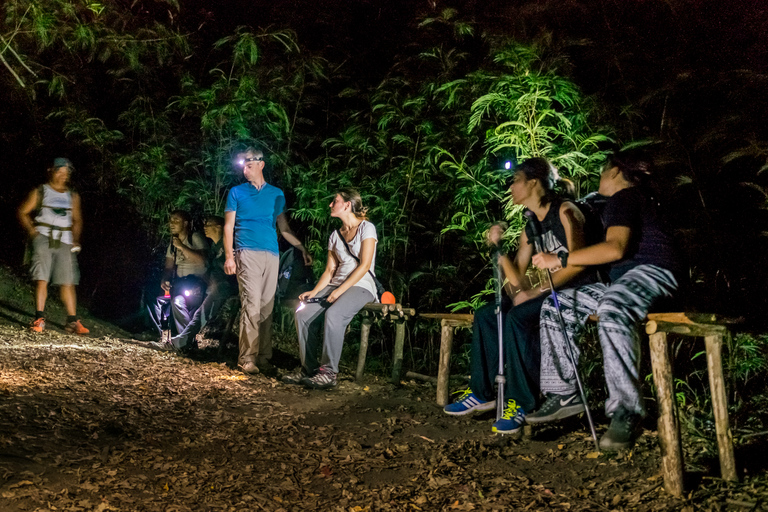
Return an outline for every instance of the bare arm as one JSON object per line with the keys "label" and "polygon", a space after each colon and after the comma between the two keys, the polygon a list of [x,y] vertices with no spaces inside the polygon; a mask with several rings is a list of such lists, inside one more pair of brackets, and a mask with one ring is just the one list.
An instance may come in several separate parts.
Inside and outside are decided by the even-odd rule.
{"label": "bare arm", "polygon": [[[626,253],[631,237],[631,228],[624,226],[613,226],[608,228],[605,241],[570,253],[568,257],[568,268],[574,265],[579,266],[608,264],[623,259]],[[543,254],[537,256],[534,262],[543,268],[554,268],[560,264],[556,255],[548,254]],[[540,263],[536,263],[537,259]]]}
{"label": "bare arm", "polygon": [[79,194],[72,192],[72,228],[73,246],[79,247],[83,223],[82,223],[81,200]]}
{"label": "bare arm", "polygon": [[290,244],[298,249],[302,254],[304,261],[307,266],[312,264],[313,260],[312,257],[292,230],[291,230],[286,217],[284,213],[281,213],[277,218],[277,223],[280,233]]}
{"label": "bare arm", "polygon": [[174,258],[166,257],[165,264],[161,280],[160,286],[162,290],[167,292],[170,291],[172,279],[175,277],[175,262]]}
{"label": "bare arm", "polygon": [[33,220],[31,217],[32,212],[36,209],[39,199],[38,189],[34,189],[28,196],[27,198],[21,205],[17,211],[17,217],[23,229],[29,236],[33,238],[38,234],[35,228]]}
{"label": "bare arm", "polygon": [[225,254],[225,258],[224,269],[226,274],[231,275],[236,274],[236,264],[234,258],[233,242],[234,238],[234,229],[236,212],[232,211],[227,211],[225,214],[225,222],[223,230],[223,243]]}

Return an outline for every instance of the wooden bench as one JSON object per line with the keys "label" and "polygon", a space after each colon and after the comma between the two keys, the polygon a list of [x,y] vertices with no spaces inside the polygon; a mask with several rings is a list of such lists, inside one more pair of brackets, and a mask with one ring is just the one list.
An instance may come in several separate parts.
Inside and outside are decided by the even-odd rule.
{"label": "wooden bench", "polygon": [[452,351],[452,347],[455,329],[462,327],[471,327],[474,319],[473,314],[438,313],[422,313],[418,317],[428,319],[439,319],[441,323],[441,338],[438,370],[436,400],[439,406],[446,406],[449,402],[449,393],[450,361]]}
{"label": "wooden bench", "polygon": [[646,325],[646,332],[649,336],[653,379],[656,386],[659,410],[658,431],[662,457],[662,468],[666,492],[680,497],[683,492],[683,462],[680,438],[680,428],[677,411],[667,337],[668,333],[689,337],[703,337],[705,341],[708,372],[715,423],[721,473],[723,480],[737,480],[734,455],[732,434],[730,429],[721,353],[724,338],[730,335],[727,324],[734,321],[720,319],[713,315],[677,313],[650,313]]}
{"label": "wooden bench", "polygon": [[391,304],[367,303],[360,312],[363,316],[361,329],[360,346],[355,380],[360,381],[363,376],[368,347],[368,343],[371,325],[375,319],[393,322],[395,326],[395,343],[391,381],[396,384],[400,382],[400,375],[402,371],[402,366],[405,335],[405,323],[417,314],[414,308],[404,308],[401,304]]}
{"label": "wooden bench", "polygon": [[[667,333],[690,337],[703,337],[705,341],[708,371],[715,422],[721,472],[723,480],[737,480],[732,435],[730,430],[721,354],[723,340],[730,335],[727,324],[734,322],[711,314],[671,313],[652,313],[647,316],[646,331],[650,339],[650,349],[653,378],[657,393],[659,409],[658,429],[662,458],[662,469],[666,490],[677,497],[683,494],[683,464],[679,425],[667,339]],[[442,407],[448,403],[448,385],[454,328],[459,327],[471,327],[474,316],[470,314],[450,314],[428,313],[418,315],[422,318],[441,319],[441,343],[437,384],[437,403]],[[597,316],[591,316],[590,320],[597,321]]]}

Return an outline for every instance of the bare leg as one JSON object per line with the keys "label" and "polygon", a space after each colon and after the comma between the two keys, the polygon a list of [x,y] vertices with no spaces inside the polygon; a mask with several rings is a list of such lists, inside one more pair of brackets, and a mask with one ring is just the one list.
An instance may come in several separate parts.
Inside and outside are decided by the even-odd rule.
{"label": "bare leg", "polygon": [[75,285],[60,285],[60,293],[61,299],[64,305],[69,316],[76,316],[76,300]]}
{"label": "bare leg", "polygon": [[35,295],[35,299],[36,311],[44,311],[45,306],[47,298],[47,288],[48,284],[47,281],[38,280],[36,282]]}

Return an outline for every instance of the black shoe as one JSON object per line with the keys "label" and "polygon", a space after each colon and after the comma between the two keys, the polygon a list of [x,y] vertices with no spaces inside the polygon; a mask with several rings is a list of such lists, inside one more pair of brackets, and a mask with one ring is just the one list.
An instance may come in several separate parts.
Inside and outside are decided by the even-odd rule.
{"label": "black shoe", "polygon": [[562,395],[550,394],[540,408],[535,412],[525,417],[526,422],[531,424],[547,422],[566,418],[581,413],[586,410],[579,393],[568,395]]}
{"label": "black shoe", "polygon": [[304,384],[304,380],[308,378],[308,375],[302,371],[294,373],[284,375],[281,380],[283,383],[288,384],[295,385]]}
{"label": "black shoe", "polygon": [[599,448],[604,451],[617,451],[631,448],[642,432],[640,424],[642,418],[639,414],[627,411],[621,406],[612,417],[610,425],[606,432],[600,439],[599,444]]}

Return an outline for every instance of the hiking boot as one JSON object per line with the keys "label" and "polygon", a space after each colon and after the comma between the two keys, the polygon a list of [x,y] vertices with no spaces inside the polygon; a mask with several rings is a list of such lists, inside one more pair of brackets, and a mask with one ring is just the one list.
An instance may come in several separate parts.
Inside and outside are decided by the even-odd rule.
{"label": "hiking boot", "polygon": [[500,434],[514,434],[520,431],[523,427],[525,423],[525,414],[522,408],[517,405],[515,399],[508,399],[505,404],[502,416],[492,425],[492,432]]}
{"label": "hiking boot", "polygon": [[77,321],[70,322],[65,326],[64,330],[70,334],[81,335],[87,335],[90,331],[81,324],[80,320],[75,320]]}
{"label": "hiking boot", "polygon": [[44,331],[45,327],[45,319],[43,318],[38,318],[30,324],[29,329],[30,331],[38,333],[42,333]]}
{"label": "hiking boot", "polygon": [[525,418],[529,424],[542,423],[565,418],[581,413],[585,411],[585,407],[578,393],[568,395],[564,395],[550,394],[539,409]]}
{"label": "hiking boot", "polygon": [[244,373],[250,375],[255,375],[259,373],[259,368],[255,364],[255,363],[251,361],[246,362],[237,366]]}
{"label": "hiking boot", "polygon": [[281,380],[284,384],[296,385],[303,384],[304,380],[308,380],[308,376],[302,369],[302,371],[284,375]]}
{"label": "hiking boot", "polygon": [[458,416],[468,414],[477,411],[486,411],[495,409],[496,405],[496,401],[483,401],[477,398],[472,392],[470,388],[457,392],[461,393],[454,403],[449,404],[444,407],[444,412],[449,415]]}
{"label": "hiking boot", "polygon": [[176,352],[177,350],[173,345],[167,342],[163,341],[158,342],[150,341],[145,345],[149,348],[160,351]]}
{"label": "hiking boot", "polygon": [[320,390],[331,389],[337,386],[337,378],[335,373],[329,369],[321,368],[319,372],[312,377],[305,377],[302,381],[305,387],[312,389],[316,389]]}
{"label": "hiking boot", "polygon": [[627,411],[621,406],[612,417],[610,425],[606,432],[600,439],[599,444],[599,448],[604,451],[616,451],[631,448],[642,432],[640,424],[642,418],[639,414]]}

